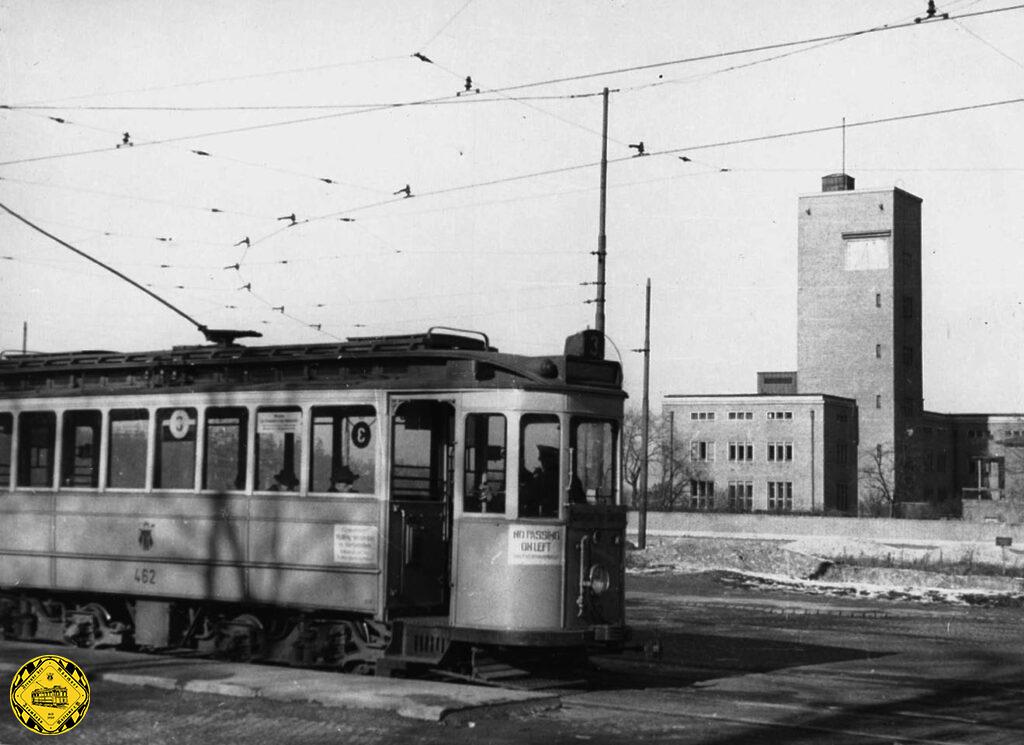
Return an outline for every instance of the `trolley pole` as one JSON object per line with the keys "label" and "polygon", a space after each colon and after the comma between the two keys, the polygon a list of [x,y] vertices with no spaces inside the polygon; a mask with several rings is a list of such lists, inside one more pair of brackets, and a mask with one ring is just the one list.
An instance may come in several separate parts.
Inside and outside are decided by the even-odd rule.
{"label": "trolley pole", "polygon": [[645,321],[645,329],[644,346],[642,350],[644,357],[643,377],[642,414],[642,466],[640,474],[641,501],[638,522],[638,549],[646,549],[646,535],[648,496],[649,446],[649,372],[650,350],[650,299],[651,285],[649,277],[646,284]]}
{"label": "trolley pole", "polygon": [[606,229],[607,171],[608,115],[609,97],[609,90],[606,86],[603,90],[602,150],[600,172],[600,199],[598,248],[596,252],[597,258],[597,292],[595,318],[595,328],[603,334],[605,329],[605,293],[606,249]]}

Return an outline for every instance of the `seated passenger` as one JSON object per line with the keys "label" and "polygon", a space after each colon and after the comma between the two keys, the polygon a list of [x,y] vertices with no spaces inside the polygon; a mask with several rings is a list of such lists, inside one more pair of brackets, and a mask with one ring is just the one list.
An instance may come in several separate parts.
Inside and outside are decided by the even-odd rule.
{"label": "seated passenger", "polygon": [[332,471],[331,482],[331,486],[327,491],[331,493],[350,493],[355,492],[355,482],[359,477],[346,465],[341,465]]}
{"label": "seated passenger", "polygon": [[273,482],[269,488],[270,491],[295,491],[299,484],[298,478],[289,470],[283,469],[272,476]]}

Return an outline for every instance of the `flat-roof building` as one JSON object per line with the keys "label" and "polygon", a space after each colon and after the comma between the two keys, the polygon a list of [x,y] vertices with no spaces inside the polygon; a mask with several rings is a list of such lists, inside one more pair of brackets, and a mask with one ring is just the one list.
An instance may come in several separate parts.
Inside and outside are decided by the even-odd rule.
{"label": "flat-roof building", "polygon": [[[838,510],[849,513],[872,503],[927,503],[949,507],[962,496],[989,498],[1024,493],[1024,438],[1017,444],[1013,432],[1024,433],[1024,415],[945,414],[923,411],[922,357],[921,198],[897,188],[854,191],[854,178],[842,173],[823,177],[821,192],[798,198],[798,266],[797,371],[758,373],[757,395],[703,396],[671,395],[664,399],[665,411],[680,411],[674,422],[683,439],[698,442],[710,431],[717,442],[738,443],[728,422],[717,419],[720,409],[709,402],[727,400],[727,410],[759,411],[768,399],[803,417],[792,424],[793,445],[808,455],[820,451],[823,459],[798,475],[793,467],[794,504],[802,511]],[[770,431],[750,428],[755,458],[742,466],[754,484],[771,484],[781,464],[767,459]],[[810,426],[812,410],[823,425],[836,416],[854,416],[850,430]],[[686,416],[699,401],[716,414],[715,424]],[[849,461],[819,472],[834,452],[848,452]],[[773,509],[765,486],[755,503]],[[1004,433],[1002,440],[976,434],[994,429]],[[738,477],[734,471],[714,469],[732,483]]]}

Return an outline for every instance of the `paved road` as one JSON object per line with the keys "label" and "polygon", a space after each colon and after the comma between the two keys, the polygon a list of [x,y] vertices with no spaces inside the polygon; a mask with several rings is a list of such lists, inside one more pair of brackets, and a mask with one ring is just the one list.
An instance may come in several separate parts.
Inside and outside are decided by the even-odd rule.
{"label": "paved road", "polygon": [[[631,621],[644,633],[658,633],[664,642],[665,656],[656,664],[631,655],[598,661],[602,672],[587,690],[562,690],[562,709],[526,715],[480,711],[465,713],[441,723],[415,721],[387,712],[290,704],[97,683],[88,718],[64,740],[85,743],[272,743],[620,743],[624,742],[733,743],[1024,743],[1024,610],[831,599],[737,587],[716,576],[630,578]],[[39,742],[0,712],[0,744]]]}

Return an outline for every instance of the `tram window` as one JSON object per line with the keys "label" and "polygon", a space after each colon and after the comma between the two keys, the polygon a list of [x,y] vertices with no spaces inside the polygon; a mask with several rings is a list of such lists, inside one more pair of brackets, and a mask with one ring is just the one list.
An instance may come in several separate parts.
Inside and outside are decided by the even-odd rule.
{"label": "tram window", "polygon": [[193,408],[176,408],[174,409],[158,409],[157,414],[157,444],[155,456],[154,488],[171,489],[193,489],[195,485],[197,410]]}
{"label": "tram window", "polygon": [[377,425],[375,408],[371,406],[350,406],[346,407],[314,407],[312,411],[313,421],[313,436],[310,472],[310,491],[321,492],[374,493],[375,489]]}
{"label": "tram window", "polygon": [[100,433],[102,424],[102,414],[98,411],[69,411],[64,414],[61,485],[67,487],[77,487],[94,488],[98,487],[99,465]]}
{"label": "tram window", "polygon": [[7,488],[10,484],[12,458],[13,426],[13,416],[9,413],[0,413],[0,488]]}
{"label": "tram window", "polygon": [[451,470],[450,446],[453,417],[452,405],[436,401],[409,401],[400,405],[393,418],[392,460],[392,498],[398,500],[442,502],[447,496],[448,488],[455,474]]}
{"label": "tram window", "polygon": [[[247,433],[248,411],[244,408],[212,407],[206,410],[204,461],[202,488],[206,490],[225,491],[239,491],[245,489],[246,471]],[[288,488],[293,489],[298,486],[293,472]]]}
{"label": "tram window", "polygon": [[149,420],[148,410],[116,410],[110,412],[109,440],[108,486],[112,488],[144,488]]}
{"label": "tram window", "polygon": [[471,414],[466,416],[465,429],[465,453],[464,512],[504,513],[506,488],[506,418],[499,414]]}
{"label": "tram window", "polygon": [[18,419],[19,435],[19,452],[18,485],[29,487],[53,487],[53,464],[56,435],[56,414],[52,412],[30,412],[20,414]]}
{"label": "tram window", "polygon": [[264,408],[257,411],[256,420],[256,488],[272,491],[295,491],[299,484],[298,474],[301,457],[302,429],[302,414],[299,408]]}
{"label": "tram window", "polygon": [[614,504],[616,489],[616,427],[611,421],[583,420],[575,420],[570,445],[574,453],[573,473],[570,488],[570,501],[609,504]]}
{"label": "tram window", "polygon": [[525,415],[521,421],[519,478],[519,517],[557,517],[561,482],[560,435],[560,425],[557,417],[548,415]]}

